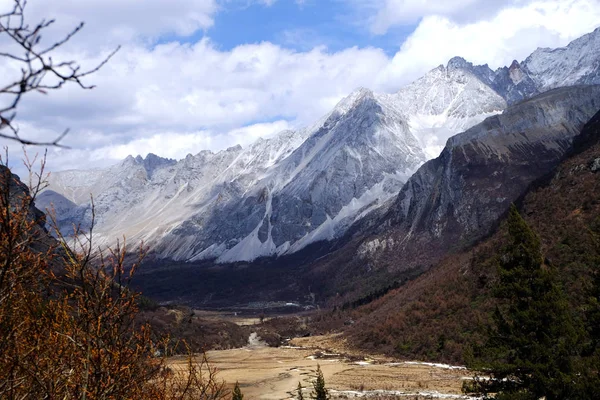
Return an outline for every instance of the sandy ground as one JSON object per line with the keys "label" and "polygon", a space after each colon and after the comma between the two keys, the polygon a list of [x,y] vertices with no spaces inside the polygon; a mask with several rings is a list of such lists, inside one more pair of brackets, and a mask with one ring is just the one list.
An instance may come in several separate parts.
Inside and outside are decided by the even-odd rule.
{"label": "sandy ground", "polygon": [[[288,346],[277,348],[265,347],[253,336],[252,344],[244,348],[209,352],[208,356],[212,365],[218,368],[220,378],[231,384],[238,381],[246,399],[287,399],[295,397],[295,391],[299,381],[305,388],[305,398],[309,398],[311,383],[314,378],[317,364],[321,366],[327,386],[334,398],[375,397],[397,397],[405,399],[417,398],[461,398],[460,391],[462,383],[470,374],[465,369],[395,361],[382,357],[363,357],[346,353],[342,355],[331,349],[340,344],[336,336],[323,336],[319,337],[296,339]],[[173,366],[182,363],[181,359],[172,359]],[[327,343],[331,347],[321,347]]]}
{"label": "sandy ground", "polygon": [[[199,310],[195,310],[194,312],[196,316],[204,319],[218,321],[229,321],[241,326],[255,325],[261,322],[259,316],[251,316],[251,315],[233,312],[209,311]],[[264,320],[268,320],[270,318],[264,318]]]}

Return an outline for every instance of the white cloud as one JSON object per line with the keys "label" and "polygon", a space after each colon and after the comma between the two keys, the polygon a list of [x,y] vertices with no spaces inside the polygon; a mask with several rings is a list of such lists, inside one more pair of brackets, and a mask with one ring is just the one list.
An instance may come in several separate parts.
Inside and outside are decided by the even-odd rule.
{"label": "white cloud", "polygon": [[[381,50],[352,48],[331,54],[321,47],[307,52],[296,52],[268,43],[239,46],[230,51],[219,51],[206,39],[192,45],[173,42],[148,49],[142,46],[132,45],[124,47],[110,63],[87,81],[98,85],[93,91],[84,91],[72,85],[46,96],[33,94],[23,102],[19,116],[26,121],[37,121],[45,127],[57,130],[69,125],[75,132],[84,129],[104,132],[107,136],[126,133],[135,138],[147,131],[168,130],[196,131],[203,130],[220,133],[242,126],[266,120],[292,119],[300,123],[310,123],[357,86],[373,84],[375,75],[387,66],[389,59]],[[101,56],[80,59],[84,65],[93,65]]]}
{"label": "white cloud", "polygon": [[[253,124],[221,133],[216,133],[208,130],[190,131],[174,131],[164,130],[152,132],[140,132],[137,137],[132,139],[129,135],[119,135],[108,137],[100,132],[82,131],[70,136],[66,141],[72,148],[66,149],[53,147],[48,149],[47,166],[50,171],[84,168],[95,168],[110,165],[124,159],[129,155],[146,155],[150,152],[167,158],[182,159],[188,154],[196,154],[201,151],[207,149],[218,151],[236,144],[248,146],[259,138],[267,138],[291,127],[286,120],[279,120],[274,122]],[[20,174],[24,174],[24,167],[20,161],[22,154],[22,148],[15,143],[11,143],[10,148],[11,164]],[[35,133],[29,138],[43,140],[52,137],[57,133],[51,130],[24,124],[24,130]],[[37,153],[40,157],[45,149],[38,147],[27,147],[27,153],[33,158]]]}
{"label": "white cloud", "polygon": [[[34,0],[27,3],[26,12],[30,22],[37,22],[43,18],[56,20],[56,28],[52,31],[56,36],[69,30],[81,22],[85,22],[86,28],[72,40],[70,44],[93,52],[99,46],[109,46],[136,41],[151,41],[164,34],[171,34],[179,36],[189,36],[198,31],[212,26],[219,6],[216,0],[100,0]],[[6,10],[13,4],[13,0],[0,0],[0,10]]]}
{"label": "white cloud", "polygon": [[476,64],[488,64],[492,69],[511,64],[511,60],[523,61],[536,47],[559,47],[567,44],[574,39],[593,30],[600,25],[600,5],[597,0],[555,0],[551,1],[534,1],[519,7],[504,8],[492,17],[475,22],[461,24],[442,16],[426,16],[402,45],[400,50],[394,57],[386,73],[380,76],[380,84],[387,82],[393,85],[417,78],[425,70],[440,64],[445,64],[452,56],[461,56]]}
{"label": "white cloud", "polygon": [[394,57],[388,57],[382,49],[353,47],[334,52],[318,46],[306,51],[295,51],[266,42],[222,50],[207,38],[194,43],[183,44],[176,41],[151,46],[147,45],[149,39],[165,33],[184,35],[210,26],[219,6],[214,0],[164,2],[155,0],[109,0],[69,1],[58,0],[44,3],[53,16],[71,21],[88,20],[86,38],[94,38],[85,49],[75,45],[61,55],[67,59],[78,59],[85,66],[95,65],[110,48],[110,44],[123,30],[132,32],[123,43],[124,47],[110,63],[87,81],[98,87],[88,92],[71,85],[49,95],[33,94],[23,102],[19,117],[23,136],[34,138],[45,138],[70,126],[72,132],[65,141],[73,150],[52,150],[50,164],[54,169],[77,168],[109,164],[131,153],[144,155],[148,152],[175,158],[207,148],[216,150],[272,134],[278,130],[309,124],[328,111],[341,98],[357,87],[364,86],[379,91],[393,92],[456,54],[476,63],[489,63],[492,68],[507,64],[514,59],[521,60],[539,46],[556,47],[594,29],[600,20],[600,9],[597,0],[557,0],[515,3],[512,7],[498,7],[475,20],[460,18],[459,7],[476,7],[477,0],[457,0],[443,6],[439,1],[433,10],[418,6],[429,2],[408,1],[402,4],[415,15],[425,14]]}
{"label": "white cloud", "polygon": [[489,16],[501,9],[523,2],[522,0],[446,0],[442,1],[436,0],[348,0],[353,6],[359,10],[363,19],[367,16],[366,20],[371,31],[376,34],[384,34],[392,27],[396,25],[410,25],[418,22],[421,18],[434,15],[448,18],[462,22],[484,18]]}

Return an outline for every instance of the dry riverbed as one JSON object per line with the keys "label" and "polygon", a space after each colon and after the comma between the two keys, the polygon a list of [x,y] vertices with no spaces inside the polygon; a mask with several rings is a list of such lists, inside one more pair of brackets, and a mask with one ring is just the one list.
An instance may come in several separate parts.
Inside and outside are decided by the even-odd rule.
{"label": "dry riverbed", "polygon": [[[366,357],[355,352],[348,351],[338,336],[332,335],[293,339],[289,345],[276,348],[264,346],[255,335],[250,338],[248,347],[239,349],[212,351],[207,354],[211,364],[218,368],[220,378],[232,384],[238,381],[246,399],[289,399],[295,397],[295,390],[299,381],[305,388],[305,398],[308,398],[317,365],[321,366],[327,386],[333,398],[399,398],[406,399],[449,398],[464,398],[461,394],[462,382],[471,375],[468,371],[460,367],[412,362],[401,362],[378,356]],[[175,367],[184,361],[175,357],[171,363]]]}

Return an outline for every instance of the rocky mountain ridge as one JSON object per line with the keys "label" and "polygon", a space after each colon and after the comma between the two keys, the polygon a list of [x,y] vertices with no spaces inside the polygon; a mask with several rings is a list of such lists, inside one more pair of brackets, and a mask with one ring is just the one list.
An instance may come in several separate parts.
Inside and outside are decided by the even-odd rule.
{"label": "rocky mountain ridge", "polygon": [[[394,94],[378,94],[366,89],[360,89],[351,94],[313,126],[297,131],[285,131],[272,138],[258,141],[246,149],[236,146],[217,153],[204,151],[177,162],[150,155],[144,159],[129,157],[120,164],[106,170],[57,172],[52,175],[49,191],[43,193],[38,202],[43,208],[55,203],[59,221],[64,228],[78,222],[89,223],[90,215],[89,192],[94,196],[97,219],[96,231],[101,244],[106,244],[123,235],[134,241],[143,240],[159,258],[189,261],[215,259],[219,262],[251,261],[257,258],[294,253],[317,241],[341,238],[349,227],[396,196],[411,175],[419,166],[439,153],[448,139],[492,116],[486,123],[491,124],[506,107],[554,87],[558,84],[600,83],[600,28],[561,49],[539,49],[523,62],[493,71],[486,66],[474,66],[463,59],[456,57]],[[392,211],[402,213],[403,209],[395,205]],[[486,135],[489,129],[479,128]],[[384,208],[380,213],[390,216]]]}
{"label": "rocky mountain ridge", "polygon": [[568,46],[554,49],[546,48],[538,48],[522,62],[515,60],[507,67],[501,67],[494,71],[487,65],[474,65],[460,57],[455,57],[448,62],[448,69],[459,69],[469,71],[475,75],[486,85],[498,93],[510,105],[552,89],[567,86],[596,84],[600,83],[600,27],[592,32],[572,41]]}
{"label": "rocky mountain ridge", "polygon": [[412,277],[426,271],[450,253],[465,249],[488,235],[511,204],[519,199],[533,183],[549,174],[567,155],[583,127],[600,109],[600,85],[588,85],[554,89],[509,107],[501,114],[494,116],[450,139],[440,156],[424,164],[407,182],[396,197],[385,207],[365,217],[352,227],[338,248],[311,265],[315,282],[327,277],[338,286],[342,282],[349,294],[364,286],[364,280],[383,279],[372,285],[381,287],[393,277]]}
{"label": "rocky mountain ridge", "polygon": [[[418,358],[458,364],[465,364],[466,350],[487,334],[489,316],[499,305],[492,294],[498,277],[498,257],[509,242],[507,224],[501,222],[491,236],[475,245],[444,258],[426,273],[398,289],[390,291],[376,300],[362,307],[355,308],[345,315],[335,316],[342,322],[339,329],[346,331],[348,342],[367,351],[388,354],[402,358]],[[573,310],[587,310],[590,283],[595,279],[600,252],[598,237],[600,230],[600,204],[598,197],[600,186],[600,110],[586,124],[576,139],[567,157],[548,176],[532,185],[516,204],[522,216],[539,237],[542,245],[546,265],[552,266]],[[349,317],[355,322],[351,325],[342,325]]]}
{"label": "rocky mountain ridge", "polygon": [[[450,140],[440,156],[424,164],[410,177],[397,196],[352,224],[342,236],[330,241],[317,242],[295,253],[275,258],[265,258],[249,263],[216,265],[208,261],[193,263],[166,261],[156,263],[141,277],[140,288],[163,302],[175,300],[199,307],[228,307],[260,301],[302,302],[308,295],[315,296],[321,304],[328,302],[333,305],[361,304],[391,289],[400,287],[458,253],[468,254],[468,249],[486,238],[493,231],[511,203],[516,203],[551,172],[572,152],[584,125],[600,108],[600,85],[558,88],[511,106],[502,114],[488,119]],[[600,169],[590,164],[591,170]]]}
{"label": "rocky mountain ridge", "polygon": [[[331,239],[342,234],[356,219],[382,204],[396,194],[408,178],[428,158],[409,123],[404,105],[413,102],[401,96],[380,95],[366,89],[359,89],[343,100],[316,125],[298,132],[285,131],[270,139],[262,140],[246,149],[237,146],[218,153],[204,151],[176,163],[151,156],[152,168],[148,170],[148,159],[129,157],[120,164],[106,170],[58,172],[52,175],[49,190],[41,195],[39,202],[42,207],[60,203],[59,220],[65,229],[77,221],[90,221],[89,201],[83,194],[87,192],[94,196],[97,220],[96,230],[101,245],[120,235],[147,242],[160,257],[195,261],[215,257],[221,262],[245,260],[297,251],[314,241]],[[447,106],[427,111],[449,136],[500,110],[495,102],[482,113],[445,116]],[[476,89],[444,77],[456,87],[457,100],[450,96],[447,104],[465,102],[458,95]]]}
{"label": "rocky mountain ridge", "polygon": [[[390,227],[407,233],[402,240],[404,249],[412,242],[422,241],[424,245],[451,247],[451,243],[468,242],[482,236],[532,182],[550,172],[562,159],[585,123],[600,109],[600,86],[594,85],[555,89],[506,109],[504,113],[490,118],[466,131],[451,138],[438,158],[427,162],[408,180],[386,213],[375,223],[381,232]],[[418,239],[419,233],[426,236]]]}

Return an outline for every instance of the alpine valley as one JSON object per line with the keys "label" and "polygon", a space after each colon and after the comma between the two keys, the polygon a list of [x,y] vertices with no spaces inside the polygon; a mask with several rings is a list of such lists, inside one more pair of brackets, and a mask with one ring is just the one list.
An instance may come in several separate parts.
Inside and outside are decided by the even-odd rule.
{"label": "alpine valley", "polygon": [[600,110],[600,27],[561,49],[538,49],[523,61],[493,71],[486,65],[475,65],[457,56],[394,94],[376,93],[363,87],[350,94],[313,125],[296,131],[285,131],[244,148],[237,146],[215,153],[206,150],[178,161],[149,154],[144,158],[131,156],[108,169],[53,172],[48,187],[37,199],[39,209],[54,208],[60,229],[67,235],[74,223],[88,229],[92,219],[90,193],[94,200],[96,245],[108,245],[124,235],[130,243],[143,242],[150,250],[150,268],[141,274],[139,283],[146,294],[165,302],[175,300],[198,306],[219,306],[264,301],[312,302],[343,298],[347,302],[381,289],[395,287],[426,272],[447,255],[464,250],[492,234],[512,203],[520,200],[536,182],[550,174],[568,156],[584,125]]}

